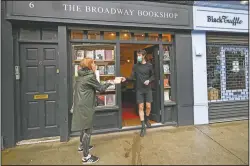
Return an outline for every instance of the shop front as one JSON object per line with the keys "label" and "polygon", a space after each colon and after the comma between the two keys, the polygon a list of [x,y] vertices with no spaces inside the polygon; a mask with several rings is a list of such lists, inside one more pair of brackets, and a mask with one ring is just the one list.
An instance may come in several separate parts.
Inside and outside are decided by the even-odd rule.
{"label": "shop front", "polygon": [[239,5],[228,5],[224,6],[220,4],[222,6],[214,5],[215,7],[194,6],[193,10],[194,20],[194,31],[192,32],[193,52],[193,63],[194,95],[194,124],[204,124],[216,122],[236,120],[246,119],[248,118],[249,82],[248,83],[249,74],[248,35],[248,15],[247,6]]}
{"label": "shop front", "polygon": [[[4,14],[2,38],[6,38],[2,52],[2,77],[6,77],[6,82],[2,86],[2,90],[8,94],[3,100],[2,115],[6,119],[2,121],[3,127],[3,139],[7,147],[14,146],[16,142],[23,140],[54,136],[60,136],[61,141],[68,141],[70,136],[80,134],[70,132],[72,114],[71,110],[73,101],[74,85],[81,59],[89,57],[94,59],[98,67],[96,74],[98,80],[102,83],[120,76],[128,77],[131,73],[133,64],[136,63],[136,51],[144,48],[147,52],[147,58],[154,67],[155,79],[152,85],[153,97],[152,109],[150,117],[151,122],[154,127],[169,125],[193,125],[193,83],[191,34],[192,24],[192,6],[186,5],[146,2],[123,2],[71,1],[67,2],[57,1],[8,1],[4,6]],[[100,133],[136,129],[139,124],[138,110],[135,100],[136,85],[132,82],[128,82],[111,87],[104,93],[97,93],[97,103],[94,121],[94,133]]]}

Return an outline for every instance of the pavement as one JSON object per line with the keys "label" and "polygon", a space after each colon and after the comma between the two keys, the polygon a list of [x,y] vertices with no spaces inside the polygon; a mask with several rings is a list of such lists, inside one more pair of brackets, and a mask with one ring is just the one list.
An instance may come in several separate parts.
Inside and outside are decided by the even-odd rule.
{"label": "pavement", "polygon": [[[113,165],[117,165],[121,164],[126,165],[183,165],[212,165],[248,165],[249,162],[248,157],[248,120],[244,121],[239,121],[197,126],[173,127],[152,128],[147,130],[147,135],[143,138],[140,137],[138,131],[133,131],[96,135],[92,136],[92,144],[95,148],[91,150],[91,153],[100,157],[100,161],[95,164]],[[81,165],[81,153],[77,152],[77,148],[79,143],[79,138],[75,137],[66,143],[58,142],[41,143],[37,144],[16,146],[16,147],[2,151],[2,164],[5,165],[15,164],[20,165],[52,164],[61,165]]]}

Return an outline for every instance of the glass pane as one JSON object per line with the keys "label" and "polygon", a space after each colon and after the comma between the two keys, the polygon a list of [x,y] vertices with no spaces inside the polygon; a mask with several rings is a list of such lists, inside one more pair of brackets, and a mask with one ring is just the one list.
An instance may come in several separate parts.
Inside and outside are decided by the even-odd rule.
{"label": "glass pane", "polygon": [[164,45],[163,48],[163,70],[164,74],[163,79],[164,83],[163,81],[164,87],[164,101],[170,101],[172,100],[171,91],[171,59],[169,50],[170,50],[169,46]]}
{"label": "glass pane", "polygon": [[162,34],[162,41],[167,42],[171,42],[172,40],[171,34]]}
{"label": "glass pane", "polygon": [[236,90],[245,89],[246,87],[245,67],[245,57],[244,53],[240,50],[234,49],[230,49],[232,50],[225,51],[226,72],[226,89],[229,90]]}
{"label": "glass pane", "polygon": [[134,33],[134,40],[139,41],[144,41],[145,39],[145,34],[143,33]]}
{"label": "glass pane", "polygon": [[95,40],[100,40],[100,31],[88,31],[88,39]]}
{"label": "glass pane", "polygon": [[104,40],[116,40],[116,32],[104,32]]}
{"label": "glass pane", "polygon": [[[86,57],[94,59],[97,66],[96,76],[98,81],[102,84],[103,84],[108,80],[114,80],[115,76],[115,57],[116,53],[115,52],[116,48],[115,45],[109,44],[99,44],[83,43],[85,44],[73,45],[72,48],[72,54],[73,64],[72,66],[73,70],[72,76],[73,74],[73,81],[74,83],[77,76],[78,78],[78,70],[82,70],[79,64],[82,59]],[[116,102],[116,96],[115,92],[116,86],[114,85],[108,88],[105,93],[99,94],[101,93],[97,92],[97,99],[96,97],[97,106],[112,106],[117,105]]]}
{"label": "glass pane", "polygon": [[83,32],[84,31],[71,31],[71,39],[83,39],[83,34],[84,36]]}
{"label": "glass pane", "polygon": [[158,35],[159,37],[158,33],[149,33],[148,36],[148,40],[151,41],[158,41]]}
{"label": "glass pane", "polygon": [[58,35],[57,30],[42,30],[42,40],[57,40],[58,38],[57,33]]}
{"label": "glass pane", "polygon": [[221,98],[221,70],[222,66],[221,66],[220,47],[218,46],[207,46],[207,78],[208,96],[208,100],[220,100]]}
{"label": "glass pane", "polygon": [[25,29],[21,28],[20,31],[20,39],[24,39],[35,40],[39,40],[41,39],[40,34],[40,29]]}
{"label": "glass pane", "polygon": [[120,35],[120,39],[123,40],[130,40],[131,38],[131,34],[126,32],[121,32]]}

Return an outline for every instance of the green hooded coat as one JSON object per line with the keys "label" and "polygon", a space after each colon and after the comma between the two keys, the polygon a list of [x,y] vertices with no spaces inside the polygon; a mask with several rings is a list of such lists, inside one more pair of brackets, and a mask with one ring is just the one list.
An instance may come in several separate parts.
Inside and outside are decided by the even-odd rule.
{"label": "green hooded coat", "polygon": [[112,84],[105,84],[103,85],[99,83],[94,72],[93,71],[86,68],[85,68],[78,71],[78,76],[76,79],[75,86],[74,103],[73,114],[71,131],[80,131],[84,129],[87,129],[92,128],[93,124],[93,116],[95,111],[96,101],[96,91],[103,92]]}

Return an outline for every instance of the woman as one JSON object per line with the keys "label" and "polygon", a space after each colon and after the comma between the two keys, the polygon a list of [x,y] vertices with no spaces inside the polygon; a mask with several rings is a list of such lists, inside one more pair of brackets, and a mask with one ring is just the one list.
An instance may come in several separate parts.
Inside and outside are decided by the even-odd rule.
{"label": "woman", "polygon": [[74,105],[73,112],[72,127],[72,131],[81,131],[80,142],[81,142],[78,151],[83,151],[83,157],[82,159],[83,163],[93,163],[98,162],[99,158],[95,156],[89,154],[89,149],[93,149],[93,146],[90,146],[90,141],[91,133],[93,122],[93,116],[95,111],[96,101],[96,91],[103,92],[111,85],[112,85],[110,80],[107,84],[102,85],[97,81],[95,73],[96,69],[96,66],[93,59],[89,58],[85,58],[80,62],[80,66],[81,68],[78,72],[78,76],[75,83]]}

